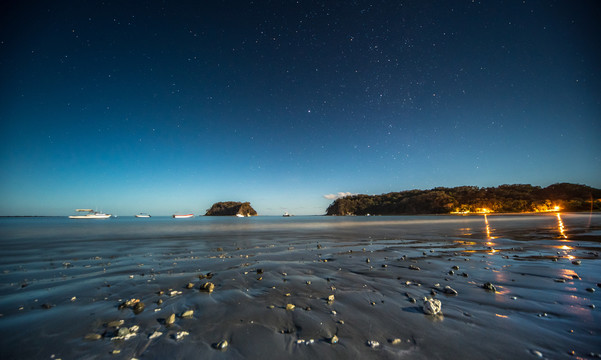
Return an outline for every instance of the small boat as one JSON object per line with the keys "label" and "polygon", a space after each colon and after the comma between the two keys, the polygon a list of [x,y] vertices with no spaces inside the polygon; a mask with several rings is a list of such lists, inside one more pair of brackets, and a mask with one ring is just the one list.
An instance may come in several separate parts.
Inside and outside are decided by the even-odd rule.
{"label": "small boat", "polygon": [[83,215],[73,215],[68,217],[71,219],[106,219],[111,217],[113,215],[109,214],[106,214],[101,212],[97,212],[91,209],[76,209],[76,212],[87,212],[87,214]]}
{"label": "small boat", "polygon": [[283,217],[290,217],[293,215],[291,215],[287,212],[286,211],[283,215]]}
{"label": "small boat", "polygon": [[173,216],[172,214],[172,217],[177,219],[186,218],[191,218],[195,216],[192,214],[178,215],[174,214]]}
{"label": "small boat", "polygon": [[240,213],[236,214],[236,217],[246,217],[242,214],[238,214]]}
{"label": "small boat", "polygon": [[148,218],[152,217],[148,214],[144,213],[139,213],[141,214],[136,214],[135,217],[138,218]]}

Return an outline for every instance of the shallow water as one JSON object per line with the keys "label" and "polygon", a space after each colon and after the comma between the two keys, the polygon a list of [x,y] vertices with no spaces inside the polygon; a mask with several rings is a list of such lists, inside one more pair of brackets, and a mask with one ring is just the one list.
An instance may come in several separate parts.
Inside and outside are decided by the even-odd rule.
{"label": "shallow water", "polygon": [[[542,214],[538,215],[363,217],[283,217],[173,219],[156,217],[146,219],[71,220],[64,218],[0,218],[0,359],[89,359],[292,358],[461,358],[465,359],[504,358],[571,358],[594,358],[601,353],[600,291],[601,214]],[[137,335],[127,340],[112,339],[119,329],[106,325],[113,320],[124,320],[122,327],[140,326]],[[423,296],[433,296],[442,301],[442,316],[425,315],[421,307]],[[119,310],[118,305],[129,299],[139,299],[147,306],[137,315],[129,308]],[[180,315],[187,310],[194,310],[193,318],[176,317],[174,325],[167,326],[164,321],[172,314]],[[211,293],[198,291],[201,283],[213,281],[216,290]],[[449,284],[459,295],[444,295],[439,289]],[[225,339],[230,345],[224,350],[216,350],[213,345]],[[494,284],[497,292],[484,290],[481,286],[488,281]],[[198,274],[214,273],[211,280],[199,279]],[[100,340],[85,340],[87,334],[100,334]],[[177,341],[176,335],[183,330],[190,334]],[[378,341],[379,347],[369,347],[367,341]],[[329,344],[334,334],[339,338],[338,344]],[[286,310],[286,304],[295,304],[295,310]],[[148,339],[157,330],[163,335]],[[336,296],[333,302],[326,301],[329,295]],[[170,290],[181,292],[169,297]]]}

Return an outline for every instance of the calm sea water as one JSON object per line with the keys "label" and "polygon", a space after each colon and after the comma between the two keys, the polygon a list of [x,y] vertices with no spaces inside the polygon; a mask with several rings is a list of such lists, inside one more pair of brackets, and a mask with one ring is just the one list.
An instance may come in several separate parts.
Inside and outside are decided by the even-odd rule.
{"label": "calm sea water", "polygon": [[[189,219],[122,217],[104,220],[73,220],[65,218],[0,218],[0,358],[198,358],[199,348],[204,352],[202,358],[327,357],[500,358],[535,356],[539,352],[549,358],[569,357],[571,351],[584,358],[601,353],[600,336],[601,214],[544,214],[504,216],[302,217],[200,217]],[[435,323],[421,312],[419,305],[407,299],[428,296],[441,285],[452,285],[460,295],[442,298],[445,319]],[[129,340],[110,340],[116,333],[106,323],[123,318],[127,326],[140,325],[139,335]],[[211,296],[198,293],[199,274],[213,273],[216,290]],[[140,298],[147,306],[142,314],[117,309],[121,301]],[[166,327],[164,320],[170,313],[178,314],[189,309],[196,311],[194,319],[181,319],[172,327]],[[495,282],[498,291],[492,296],[481,289],[482,282]],[[226,351],[216,351],[212,345],[225,338],[231,343]],[[336,294],[335,308],[321,301],[331,293]],[[284,310],[287,302],[296,302],[297,309],[294,313]],[[97,342],[83,339],[89,333],[103,336]],[[301,348],[297,341],[311,338],[316,342]],[[327,340],[336,333],[341,339],[337,347]],[[157,295],[160,291],[182,291],[173,296]],[[365,342],[377,338],[381,346],[369,347]],[[158,330],[164,335],[150,341],[148,336]],[[419,265],[420,271],[409,270],[409,263]],[[182,340],[175,335],[182,331],[190,333]],[[462,269],[453,274],[449,272],[453,264]],[[192,281],[196,290],[184,289]],[[393,338],[401,338],[401,345],[392,343]]]}

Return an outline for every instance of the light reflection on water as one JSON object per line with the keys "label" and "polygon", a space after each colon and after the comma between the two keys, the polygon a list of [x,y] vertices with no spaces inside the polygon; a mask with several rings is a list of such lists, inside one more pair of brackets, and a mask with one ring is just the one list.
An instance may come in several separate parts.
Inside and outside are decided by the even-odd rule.
{"label": "light reflection on water", "polygon": [[487,214],[484,214],[485,229],[486,235],[486,245],[491,248],[488,254],[493,255],[498,252],[500,251],[494,248],[497,244],[491,240],[493,240],[497,238],[491,235],[494,229],[491,229],[488,219]]}
{"label": "light reflection on water", "polygon": [[566,229],[562,220],[560,213],[558,212],[556,215],[558,222],[558,230],[562,238],[566,239],[568,238],[566,234],[565,233]]}
{"label": "light reflection on water", "polygon": [[559,269],[559,275],[562,276],[567,279],[573,279],[575,275],[577,278],[578,276],[578,275],[574,270],[568,269]]}

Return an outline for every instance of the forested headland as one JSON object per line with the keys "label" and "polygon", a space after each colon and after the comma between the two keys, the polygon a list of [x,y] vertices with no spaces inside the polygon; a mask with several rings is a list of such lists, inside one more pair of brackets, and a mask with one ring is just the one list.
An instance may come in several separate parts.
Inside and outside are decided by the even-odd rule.
{"label": "forested headland", "polygon": [[429,190],[412,190],[376,195],[353,195],[337,199],[327,208],[326,215],[391,215],[430,214],[507,213],[562,211],[601,211],[601,190],[584,185],[565,183],[557,183],[544,188],[526,184],[503,185],[496,187],[489,187],[463,186],[450,188],[440,187]]}

